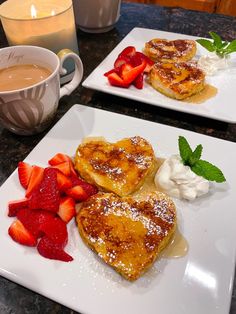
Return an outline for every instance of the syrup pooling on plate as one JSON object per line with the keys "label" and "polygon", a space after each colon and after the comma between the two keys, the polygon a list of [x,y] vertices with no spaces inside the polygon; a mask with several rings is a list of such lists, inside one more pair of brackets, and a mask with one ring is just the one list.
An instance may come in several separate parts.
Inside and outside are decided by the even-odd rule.
{"label": "syrup pooling on plate", "polygon": [[209,84],[206,84],[203,90],[198,93],[198,94],[193,95],[183,101],[194,104],[201,104],[205,102],[207,100],[211,98],[215,97],[218,92],[218,89],[215,87]]}
{"label": "syrup pooling on plate", "polygon": [[[172,239],[168,246],[164,249],[162,253],[162,257],[167,258],[177,258],[182,257],[186,255],[188,251],[188,243],[187,241],[179,230],[179,228],[177,227]],[[155,165],[153,170],[146,178],[143,184],[140,188],[140,189],[136,191],[132,194],[135,198],[142,197],[146,194],[157,191],[164,192],[160,185],[159,185],[154,181],[156,173],[163,163],[164,163],[165,159],[163,158],[156,158]]]}

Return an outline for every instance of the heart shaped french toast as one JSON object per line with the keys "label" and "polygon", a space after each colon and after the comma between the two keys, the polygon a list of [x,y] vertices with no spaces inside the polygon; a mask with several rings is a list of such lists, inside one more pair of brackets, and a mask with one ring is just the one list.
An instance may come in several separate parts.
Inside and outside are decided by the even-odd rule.
{"label": "heart shaped french toast", "polygon": [[128,197],[120,197],[112,193],[103,193],[101,192],[89,198],[86,202],[82,203],[76,218],[79,231],[81,236],[85,243],[101,257],[107,264],[111,266],[126,279],[132,281],[138,279],[153,263],[159,255],[162,250],[168,245],[176,228],[176,211],[175,206],[171,199],[161,192],[153,192],[138,198]]}
{"label": "heart shaped french toast", "polygon": [[135,137],[127,138],[121,140],[115,143],[111,143],[101,140],[94,140],[81,144],[77,149],[74,162],[75,162],[75,168],[84,179],[88,182],[95,185],[104,191],[114,192],[116,194],[120,196],[126,196],[138,189],[142,184],[146,176],[153,170],[155,163],[155,156],[152,146],[144,139],[136,135]]}
{"label": "heart shaped french toast", "polygon": [[182,62],[191,60],[195,56],[197,48],[196,43],[194,40],[179,39],[175,40],[171,40],[155,38],[145,43],[144,52],[149,58],[155,62],[159,61],[164,62]]}

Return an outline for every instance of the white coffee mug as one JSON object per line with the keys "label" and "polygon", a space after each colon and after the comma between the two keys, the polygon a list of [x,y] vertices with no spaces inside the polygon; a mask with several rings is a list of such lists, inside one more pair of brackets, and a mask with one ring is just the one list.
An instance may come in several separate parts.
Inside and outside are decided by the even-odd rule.
{"label": "white coffee mug", "polygon": [[[83,65],[78,55],[67,49],[61,50],[58,55],[47,49],[35,46],[13,46],[0,49],[0,69],[6,68],[17,65],[34,64],[49,69],[51,74],[43,80],[31,86],[14,90],[0,91],[0,121],[3,126],[14,133],[22,135],[30,135],[41,132],[49,127],[57,111],[59,100],[62,96],[70,94],[78,86],[82,79],[83,75]],[[72,57],[75,64],[75,70],[74,75],[71,81],[62,87],[60,87],[60,75],[66,74],[63,65],[64,61]]]}
{"label": "white coffee mug", "polygon": [[118,20],[120,16],[120,10],[121,0],[73,0],[75,19],[76,23],[80,29],[86,32],[95,33],[99,33],[108,31],[112,29]]}

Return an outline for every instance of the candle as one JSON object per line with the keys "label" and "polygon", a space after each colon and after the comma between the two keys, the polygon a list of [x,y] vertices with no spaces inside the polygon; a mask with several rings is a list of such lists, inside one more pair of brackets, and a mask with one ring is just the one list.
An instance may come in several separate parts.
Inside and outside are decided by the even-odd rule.
{"label": "candle", "polygon": [[[0,7],[0,14],[2,23],[9,45],[32,45],[47,48],[57,53],[62,49],[66,48],[70,49],[76,53],[78,53],[78,47],[76,33],[72,0],[6,0]],[[66,66],[68,72],[72,70],[67,68],[72,66],[67,63]]]}

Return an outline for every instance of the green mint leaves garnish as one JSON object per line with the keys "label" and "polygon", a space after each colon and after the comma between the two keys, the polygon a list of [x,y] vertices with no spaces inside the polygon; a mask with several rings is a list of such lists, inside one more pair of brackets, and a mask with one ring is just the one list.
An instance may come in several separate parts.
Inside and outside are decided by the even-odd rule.
{"label": "green mint leaves garnish", "polygon": [[214,181],[220,183],[226,181],[226,180],[221,170],[217,167],[207,161],[200,159],[202,154],[202,150],[203,148],[201,144],[196,147],[194,151],[191,148],[185,137],[181,136],[179,136],[178,143],[180,155],[182,159],[184,165],[189,166],[194,173],[204,178],[209,181]]}
{"label": "green mint leaves garnish", "polygon": [[214,32],[209,32],[210,35],[212,39],[211,40],[205,39],[197,39],[196,41],[210,52],[215,52],[218,56],[222,58],[230,54],[231,53],[236,52],[236,39],[235,39],[232,41],[231,42],[223,41],[219,35]]}

